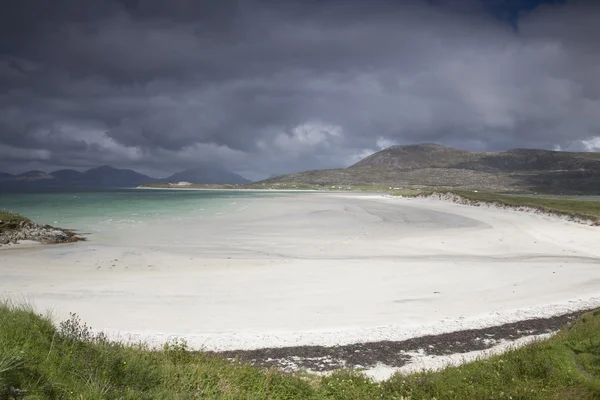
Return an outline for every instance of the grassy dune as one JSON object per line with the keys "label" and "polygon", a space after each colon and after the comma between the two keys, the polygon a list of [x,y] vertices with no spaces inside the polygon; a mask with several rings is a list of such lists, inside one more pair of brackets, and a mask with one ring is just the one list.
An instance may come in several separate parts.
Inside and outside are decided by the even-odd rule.
{"label": "grassy dune", "polygon": [[398,191],[393,194],[414,196],[419,195],[431,195],[437,193],[449,193],[458,195],[476,204],[477,202],[492,203],[503,206],[514,207],[531,207],[547,213],[567,216],[591,220],[600,223],[600,200],[593,200],[574,198],[548,197],[520,196],[511,196],[500,194],[483,192],[463,191],[425,191],[408,192]]}
{"label": "grassy dune", "polygon": [[89,329],[75,317],[57,327],[46,317],[38,315],[27,308],[0,303],[0,399],[305,399],[590,399],[600,399],[600,310],[585,315],[550,339],[488,359],[448,368],[439,372],[420,373],[407,376],[396,375],[386,382],[376,383],[357,373],[341,371],[326,378],[307,374],[285,375],[275,370],[263,370],[195,352],[189,352],[184,343],[174,342],[158,351],[151,351],[143,346],[126,346],[92,334]]}
{"label": "grassy dune", "polygon": [[554,211],[570,215],[587,217],[600,220],[600,200],[592,200],[569,198],[545,197],[510,196],[488,193],[462,192],[457,193],[463,196],[475,200],[499,202],[506,205],[517,206],[522,205],[536,207],[549,212]]}

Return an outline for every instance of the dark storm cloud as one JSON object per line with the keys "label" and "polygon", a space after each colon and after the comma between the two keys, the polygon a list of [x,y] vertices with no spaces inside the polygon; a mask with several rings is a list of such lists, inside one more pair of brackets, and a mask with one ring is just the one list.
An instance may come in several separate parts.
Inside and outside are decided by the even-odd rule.
{"label": "dark storm cloud", "polygon": [[431,141],[465,148],[484,150],[524,146],[551,148],[600,149],[600,83],[596,68],[600,61],[598,45],[600,7],[588,1],[441,0],[429,1],[272,0],[204,1],[180,0],[25,0],[0,3],[0,169],[15,171],[28,168],[85,167],[107,163],[164,174],[200,161],[218,161],[252,178],[301,169],[343,166],[386,145]]}

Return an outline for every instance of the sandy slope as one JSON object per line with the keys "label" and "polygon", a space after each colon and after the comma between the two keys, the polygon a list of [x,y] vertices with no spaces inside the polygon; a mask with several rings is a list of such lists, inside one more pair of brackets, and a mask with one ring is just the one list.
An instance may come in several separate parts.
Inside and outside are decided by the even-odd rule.
{"label": "sandy slope", "polygon": [[302,193],[273,198],[240,200],[235,212],[208,219],[186,219],[166,225],[146,224],[91,236],[88,242],[66,245],[6,249],[0,250],[0,294],[30,300],[41,310],[51,308],[59,321],[75,311],[93,327],[117,334],[161,341],[173,336],[185,336],[191,345],[215,350],[314,344],[326,345],[379,340],[399,340],[419,335],[486,326],[532,317],[550,315],[600,304],[600,229],[532,214],[458,205],[430,199],[390,199],[385,197],[348,194]]}

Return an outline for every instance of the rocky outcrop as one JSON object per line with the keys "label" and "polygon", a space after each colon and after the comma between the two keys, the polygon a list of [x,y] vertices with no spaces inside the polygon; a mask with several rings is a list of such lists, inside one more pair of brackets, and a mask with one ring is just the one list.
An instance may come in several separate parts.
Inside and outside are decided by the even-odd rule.
{"label": "rocky outcrop", "polygon": [[15,244],[22,240],[28,240],[40,242],[46,244],[52,244],[73,242],[86,240],[70,230],[53,227],[49,225],[40,225],[28,220],[24,220],[16,224],[11,224],[11,226],[7,226],[8,222],[0,221],[0,227],[5,228],[0,230],[0,246],[12,244]]}

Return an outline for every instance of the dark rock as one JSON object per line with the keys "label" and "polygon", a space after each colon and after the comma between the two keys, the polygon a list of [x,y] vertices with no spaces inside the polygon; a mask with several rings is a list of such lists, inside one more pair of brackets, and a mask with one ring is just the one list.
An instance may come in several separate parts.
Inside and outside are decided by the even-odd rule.
{"label": "dark rock", "polygon": [[36,224],[30,221],[22,221],[12,229],[4,232],[2,236],[0,236],[0,245],[6,245],[11,243],[15,244],[22,240],[29,240],[36,241],[47,244],[52,244],[73,242],[86,240],[69,230],[53,227],[49,225],[42,225]]}

